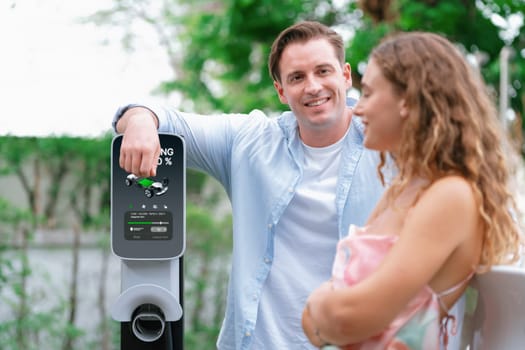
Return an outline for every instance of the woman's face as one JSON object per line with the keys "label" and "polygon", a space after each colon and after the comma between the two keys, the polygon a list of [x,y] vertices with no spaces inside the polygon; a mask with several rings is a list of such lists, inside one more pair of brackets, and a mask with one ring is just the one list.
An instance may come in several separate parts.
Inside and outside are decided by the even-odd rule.
{"label": "woman's face", "polygon": [[408,114],[404,99],[396,92],[392,83],[386,79],[381,70],[372,58],[367,66],[366,70],[361,82],[362,88],[362,94],[353,112],[361,118],[365,126],[365,133],[364,146],[370,149],[381,151],[386,151],[395,154],[400,144],[403,126]]}

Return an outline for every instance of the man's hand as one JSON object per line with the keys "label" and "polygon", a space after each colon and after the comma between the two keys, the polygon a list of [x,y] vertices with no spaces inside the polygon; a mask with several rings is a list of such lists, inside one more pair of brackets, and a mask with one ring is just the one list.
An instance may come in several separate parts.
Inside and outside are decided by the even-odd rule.
{"label": "man's hand", "polygon": [[123,136],[120,154],[119,165],[128,172],[138,176],[145,177],[156,176],[157,161],[160,153],[160,144],[157,129],[157,118],[150,110],[140,107],[135,107],[127,110],[117,123],[117,132],[125,134]]}

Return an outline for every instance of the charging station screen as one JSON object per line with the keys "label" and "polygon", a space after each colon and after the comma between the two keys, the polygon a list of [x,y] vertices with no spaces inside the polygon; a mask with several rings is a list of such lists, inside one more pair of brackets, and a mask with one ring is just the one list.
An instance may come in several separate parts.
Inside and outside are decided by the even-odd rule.
{"label": "charging station screen", "polygon": [[172,227],[173,221],[171,213],[166,211],[129,211],[125,213],[125,238],[128,240],[170,240],[172,237]]}
{"label": "charging station screen", "polygon": [[117,256],[127,259],[169,259],[181,256],[185,248],[185,162],[184,141],[182,137],[170,134],[160,134],[159,138],[161,149],[157,162],[157,170],[155,176],[145,177],[130,173],[119,166],[120,151],[123,135],[118,135],[113,139],[112,148],[111,205],[111,224],[112,250]]}

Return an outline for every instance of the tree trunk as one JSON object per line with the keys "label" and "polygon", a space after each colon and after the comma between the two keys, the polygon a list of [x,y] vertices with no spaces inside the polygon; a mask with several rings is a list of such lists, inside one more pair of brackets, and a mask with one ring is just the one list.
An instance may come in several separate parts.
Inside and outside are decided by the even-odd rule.
{"label": "tree trunk", "polygon": [[[70,285],[69,310],[68,323],[71,327],[75,325],[76,312],[77,300],[77,294],[78,286],[77,281],[79,261],[80,233],[80,228],[78,224],[74,224],[73,227],[74,239],[72,249],[72,261],[71,278]],[[68,333],[66,333],[62,349],[65,350],[73,350],[73,346],[74,340],[72,336]]]}
{"label": "tree trunk", "polygon": [[53,169],[49,169],[49,175],[52,180],[48,192],[48,199],[44,211],[44,216],[47,220],[46,225],[49,228],[54,228],[56,225],[56,210],[59,198],[60,192],[63,186],[63,180],[68,172],[68,166],[67,160],[61,159],[57,169],[54,171]]}
{"label": "tree trunk", "polygon": [[107,317],[106,302],[106,297],[107,277],[109,265],[109,260],[110,252],[105,245],[101,250],[102,259],[101,264],[99,285],[98,296],[98,306],[101,323],[101,331],[100,350],[110,350],[111,345],[110,342],[110,329]]}
{"label": "tree trunk", "polygon": [[19,295],[20,301],[18,311],[16,332],[17,342],[19,349],[27,349],[27,342],[28,338],[26,332],[26,323],[28,316],[28,305],[27,278],[30,273],[30,268],[28,254],[29,229],[23,226],[22,230],[21,255],[20,287]]}

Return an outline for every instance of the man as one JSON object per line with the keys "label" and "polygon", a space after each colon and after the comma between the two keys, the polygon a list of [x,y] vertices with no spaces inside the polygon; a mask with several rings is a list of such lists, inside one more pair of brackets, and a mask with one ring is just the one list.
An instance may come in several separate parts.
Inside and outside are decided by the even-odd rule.
{"label": "man", "polygon": [[337,241],[346,234],[350,223],[362,226],[383,190],[376,173],[378,156],[362,147],[363,126],[346,105],[346,94],[351,85],[351,67],[345,60],[343,41],[336,32],[318,22],[301,22],[283,31],[274,42],[269,59],[269,67],[279,99],[292,110],[276,118],[269,118],[258,110],[242,115],[201,116],[163,108],[148,108],[132,105],[121,108],[113,121],[117,132],[124,133],[119,164],[127,171],[140,176],[154,176],[157,159],[160,151],[157,131],[181,134],[187,143],[187,166],[206,172],[216,178],[224,187],[232,203],[234,244],[226,313],[217,345],[218,349],[313,349],[301,329],[302,309],[310,292],[330,277]]}

